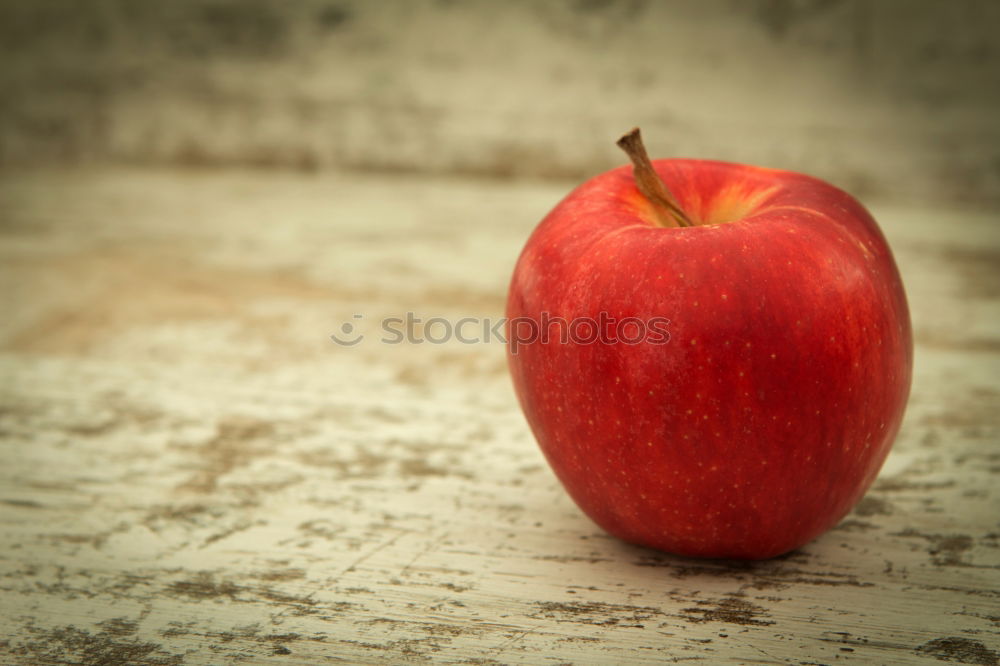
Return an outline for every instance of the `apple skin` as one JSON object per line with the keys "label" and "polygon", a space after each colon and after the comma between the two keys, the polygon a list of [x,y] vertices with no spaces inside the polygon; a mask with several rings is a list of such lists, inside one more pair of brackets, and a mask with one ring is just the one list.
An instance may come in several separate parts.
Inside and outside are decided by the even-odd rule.
{"label": "apple skin", "polygon": [[536,228],[516,264],[507,301],[508,335],[515,317],[598,318],[602,310],[614,319],[668,317],[670,338],[666,344],[560,344],[558,335],[508,348],[508,362],[517,396],[543,453],[575,503],[602,528],[625,541],[685,556],[749,559],[770,558],[799,547],[833,526],[849,512],[874,480],[898,431],[910,389],[913,339],[903,286],[889,247],[873,218],[853,197],[831,185],[803,174],[716,161],[671,159],[653,161],[654,169],[697,226],[672,228],[656,226],[654,209],[638,190],[627,165],[597,176],[570,193]]}

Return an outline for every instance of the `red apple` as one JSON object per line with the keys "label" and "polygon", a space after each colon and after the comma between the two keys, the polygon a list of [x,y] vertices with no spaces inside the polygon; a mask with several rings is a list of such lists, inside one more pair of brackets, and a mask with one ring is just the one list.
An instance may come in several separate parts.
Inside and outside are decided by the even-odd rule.
{"label": "red apple", "polygon": [[[582,184],[553,209],[532,234],[517,263],[508,295],[508,359],[516,393],[543,453],[576,504],[603,529],[629,542],[688,556],[758,559],[775,556],[807,543],[843,518],[875,479],[898,431],[909,392],[912,361],[911,329],[903,285],[886,241],[870,214],[849,194],[815,178],[787,171],[706,160],[668,159],[649,162],[635,129],[620,140],[636,166],[615,168]],[[597,322],[603,339],[592,341],[583,320]],[[647,335],[636,343],[638,322],[648,326]],[[560,319],[576,328],[568,338]]]}

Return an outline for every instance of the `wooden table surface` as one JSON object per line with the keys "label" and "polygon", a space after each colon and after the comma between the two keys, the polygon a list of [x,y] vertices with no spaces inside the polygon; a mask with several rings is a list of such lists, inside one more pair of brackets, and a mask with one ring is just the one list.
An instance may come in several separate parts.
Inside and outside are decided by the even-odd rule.
{"label": "wooden table surface", "polygon": [[[536,221],[568,190],[568,186],[332,174],[92,169],[6,173],[0,177],[0,246],[3,314],[0,347],[0,661],[25,664],[382,663],[652,663],[682,661],[757,663],[998,663],[1000,650],[1000,230],[996,213],[872,204],[894,249],[908,288],[917,340],[914,389],[902,432],[875,486],[845,522],[785,558],[752,564],[689,560],[627,545],[603,534],[568,499],[538,451],[510,389],[501,343],[382,344],[378,323],[384,316],[499,317],[512,263]],[[355,347],[337,346],[328,338],[347,321],[366,337]]]}

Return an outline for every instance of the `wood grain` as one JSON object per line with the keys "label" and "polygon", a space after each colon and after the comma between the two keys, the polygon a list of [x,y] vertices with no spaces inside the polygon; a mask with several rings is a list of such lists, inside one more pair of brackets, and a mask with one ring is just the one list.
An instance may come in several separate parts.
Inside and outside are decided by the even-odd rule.
{"label": "wood grain", "polygon": [[[501,344],[380,344],[379,320],[390,316],[499,317],[512,263],[535,222],[567,191],[564,185],[494,184],[464,180],[105,169],[6,173],[0,179],[0,246],[3,318],[0,328],[0,650],[4,662],[30,664],[413,663],[939,663],[997,664],[1000,653],[1000,498],[999,494],[1000,244],[994,214],[875,206],[908,285],[917,339],[916,377],[907,417],[896,447],[873,490],[840,526],[794,554],[757,564],[688,560],[630,546],[604,535],[573,506],[546,466],[511,395]],[[328,338],[347,321],[367,336],[357,347],[338,347]]]}

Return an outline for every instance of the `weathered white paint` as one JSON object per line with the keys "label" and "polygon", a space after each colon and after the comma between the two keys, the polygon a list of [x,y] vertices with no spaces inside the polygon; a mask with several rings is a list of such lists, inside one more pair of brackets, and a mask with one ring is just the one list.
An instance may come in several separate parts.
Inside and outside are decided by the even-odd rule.
{"label": "weathered white paint", "polygon": [[[779,560],[750,564],[686,560],[626,545],[603,534],[572,505],[543,461],[512,395],[500,345],[382,345],[372,338],[383,316],[499,316],[512,262],[535,222],[566,192],[564,187],[328,175],[97,170],[89,172],[5,173],[0,180],[0,306],[0,653],[6,663],[378,663],[654,663],[685,660],[750,663],[996,663],[1000,642],[1000,535],[997,478],[1000,241],[992,217],[951,210],[875,207],[908,284],[917,335],[916,375],[910,408],[896,448],[875,487],[848,520],[807,547]],[[370,337],[354,348],[337,347],[327,337],[356,312]]]}

